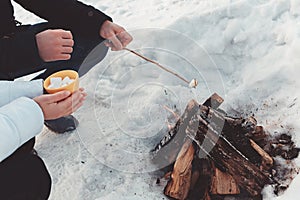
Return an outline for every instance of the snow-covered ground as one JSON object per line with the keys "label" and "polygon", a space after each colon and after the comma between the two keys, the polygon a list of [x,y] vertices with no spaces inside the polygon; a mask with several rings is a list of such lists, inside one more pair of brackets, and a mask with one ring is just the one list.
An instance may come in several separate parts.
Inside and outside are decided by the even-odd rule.
{"label": "snow-covered ground", "polygon": [[[226,99],[222,109],[249,114],[254,113],[259,122],[272,133],[290,132],[300,147],[300,125],[299,121],[300,99],[300,56],[300,0],[153,0],[149,1],[131,0],[118,1],[102,0],[84,0],[113,17],[115,22],[122,25],[134,36],[134,40],[129,47],[137,50],[176,71],[188,79],[196,78],[200,81],[197,89],[190,89],[181,81],[127,52],[110,52],[106,58],[84,77],[81,80],[81,86],[85,87],[89,95],[86,104],[74,115],[81,121],[77,132],[60,135],[56,135],[45,129],[38,138],[37,147],[40,156],[44,159],[53,178],[53,188],[50,199],[94,200],[135,199],[166,199],[162,192],[164,184],[156,185],[156,179],[159,174],[153,172],[157,167],[150,162],[148,153],[156,144],[167,129],[167,123],[173,123],[175,119],[170,119],[170,114],[163,106],[167,106],[181,114],[189,99],[194,98],[201,102],[213,92],[217,92]],[[289,200],[300,200],[300,176],[297,176],[284,194],[278,197],[274,197],[269,187],[264,192],[264,199]],[[28,23],[32,23],[42,21],[16,6],[16,14],[17,20]],[[295,161],[300,167],[300,158]]]}

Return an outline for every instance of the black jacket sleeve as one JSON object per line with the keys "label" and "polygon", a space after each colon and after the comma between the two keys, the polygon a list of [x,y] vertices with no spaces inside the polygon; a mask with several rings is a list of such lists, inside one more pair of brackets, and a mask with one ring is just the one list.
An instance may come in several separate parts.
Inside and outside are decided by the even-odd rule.
{"label": "black jacket sleeve", "polygon": [[113,21],[110,17],[100,11],[89,5],[84,4],[76,0],[14,0],[26,9],[32,12],[38,16],[57,26],[75,31],[80,34],[95,38],[99,37],[99,31],[104,21],[108,20]]}
{"label": "black jacket sleeve", "polygon": [[0,39],[0,79],[14,78],[13,74],[21,74],[29,71],[33,72],[41,69],[36,68],[41,65],[43,61],[40,59],[36,42],[35,34],[31,32],[20,32],[10,36],[9,37],[5,36]]}

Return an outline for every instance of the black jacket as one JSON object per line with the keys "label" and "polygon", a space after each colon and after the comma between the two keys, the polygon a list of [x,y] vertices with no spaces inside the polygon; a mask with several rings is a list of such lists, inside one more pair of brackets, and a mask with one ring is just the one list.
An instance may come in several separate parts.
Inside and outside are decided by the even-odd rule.
{"label": "black jacket", "polygon": [[[95,38],[99,37],[99,30],[104,21],[112,19],[100,11],[91,6],[82,3],[76,0],[14,0],[27,10],[46,20],[51,24],[55,25],[56,28],[61,28],[68,29],[86,36]],[[0,0],[0,78],[1,80],[1,75],[20,70],[25,66],[34,68],[43,63],[39,56],[35,37],[35,33],[28,31],[17,31],[14,15],[13,7],[10,0]]]}

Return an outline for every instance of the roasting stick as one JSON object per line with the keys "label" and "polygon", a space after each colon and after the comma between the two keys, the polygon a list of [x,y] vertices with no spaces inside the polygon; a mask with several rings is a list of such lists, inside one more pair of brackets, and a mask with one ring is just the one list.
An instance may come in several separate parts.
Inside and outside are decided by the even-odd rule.
{"label": "roasting stick", "polygon": [[191,87],[195,88],[196,87],[198,83],[196,79],[194,79],[191,81],[189,81],[184,78],[178,74],[168,69],[157,62],[146,57],[140,54],[133,50],[127,48],[123,48],[126,50],[138,56],[143,59],[156,65],[162,69],[174,75],[180,79],[185,82]]}

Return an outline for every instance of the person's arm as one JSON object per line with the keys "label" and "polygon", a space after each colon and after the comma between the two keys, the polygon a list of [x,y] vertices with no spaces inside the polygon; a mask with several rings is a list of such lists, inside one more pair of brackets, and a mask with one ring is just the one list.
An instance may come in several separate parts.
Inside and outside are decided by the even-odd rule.
{"label": "person's arm", "polygon": [[35,34],[31,32],[20,32],[13,35],[8,36],[0,37],[0,74],[7,74],[10,72],[15,72],[22,71],[24,68],[36,70],[40,70],[39,66],[41,67],[42,60],[39,56],[38,50],[36,42]]}
{"label": "person's arm", "polygon": [[33,100],[29,98],[25,97],[21,97],[4,106],[0,107],[0,127],[1,131],[0,136],[0,162],[2,161],[10,155],[19,147],[30,139],[39,134],[43,127],[44,116],[42,110],[38,104]]}
{"label": "person's arm", "polygon": [[44,118],[46,120],[56,119],[65,116],[69,115],[74,112],[80,107],[82,106],[86,96],[86,94],[82,88],[72,94],[67,91],[63,91],[53,94],[49,94],[38,96],[32,99],[25,97],[21,97],[1,107],[0,108],[0,162],[2,161],[14,152],[18,148],[23,144],[33,137],[40,133],[41,129],[42,130]]}
{"label": "person's arm", "polygon": [[[123,27],[113,23],[111,18],[97,9],[89,5],[87,5],[76,0],[14,0],[26,9],[45,19],[55,28],[66,29],[64,30],[46,30],[36,35],[36,45],[35,49],[37,49],[34,54],[39,58],[46,62],[61,60],[66,60],[70,59],[73,45],[72,32],[95,39],[106,40],[111,41],[111,43],[106,43],[106,45],[111,47],[112,50],[121,50],[132,41],[132,37],[127,33]],[[67,33],[68,30],[72,31]]]}
{"label": "person's arm", "polygon": [[0,81],[0,89],[1,87],[0,94],[0,107],[20,97],[25,96],[23,97],[33,98],[39,96],[43,94],[43,82],[40,78],[40,80],[28,81]]}
{"label": "person's arm", "polygon": [[111,17],[107,16],[107,15],[91,6],[76,0],[14,0],[19,4],[26,9],[32,12],[40,17],[61,28],[70,29],[84,35],[87,35],[91,37],[100,38],[99,31],[103,23],[108,20],[112,21]]}

